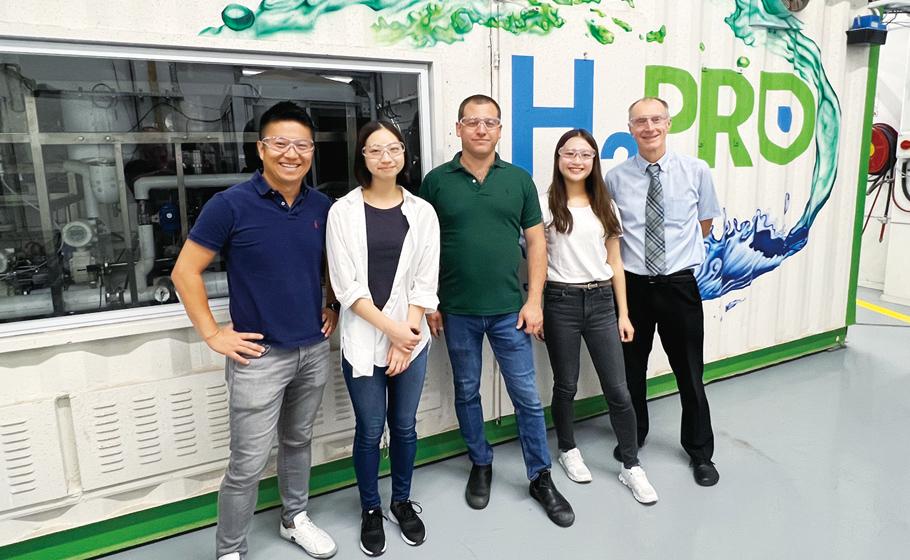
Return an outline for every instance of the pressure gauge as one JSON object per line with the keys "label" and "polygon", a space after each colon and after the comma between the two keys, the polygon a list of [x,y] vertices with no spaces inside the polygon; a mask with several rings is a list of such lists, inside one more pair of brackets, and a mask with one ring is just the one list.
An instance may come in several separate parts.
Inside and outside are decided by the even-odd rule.
{"label": "pressure gauge", "polygon": [[798,12],[804,9],[808,4],[810,0],[781,0],[785,7],[792,12]]}
{"label": "pressure gauge", "polygon": [[171,291],[166,285],[160,285],[155,288],[154,293],[154,299],[159,303],[165,303],[169,301],[171,297]]}
{"label": "pressure gauge", "polygon": [[81,248],[90,244],[93,240],[95,236],[95,229],[92,223],[85,220],[75,220],[64,225],[61,231],[63,242],[73,248]]}

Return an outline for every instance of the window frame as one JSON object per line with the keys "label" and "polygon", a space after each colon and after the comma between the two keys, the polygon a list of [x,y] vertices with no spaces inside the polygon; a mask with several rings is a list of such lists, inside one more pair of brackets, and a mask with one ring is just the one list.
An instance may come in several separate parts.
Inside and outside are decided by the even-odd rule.
{"label": "window frame", "polygon": [[[313,71],[395,73],[416,75],[418,82],[418,96],[421,161],[431,162],[433,132],[432,127],[430,89],[430,65],[425,62],[404,62],[379,59],[347,59],[339,57],[324,57],[231,50],[187,49],[122,45],[111,43],[56,42],[31,40],[0,39],[0,54],[33,55],[142,60],[153,61],[264,67],[293,68]],[[60,331],[88,328],[98,336],[85,333],[77,338],[81,341],[184,328],[190,326],[188,319],[176,326],[173,322],[155,321],[167,325],[151,329],[141,326],[143,321],[186,318],[183,304],[177,303],[84,313],[75,315],[23,320],[0,323],[0,352],[43,347],[76,341],[63,336]],[[217,317],[227,315],[229,298],[209,298],[209,306]],[[115,334],[104,328],[111,325],[126,325]],[[43,333],[57,333],[44,344],[35,337],[42,338]],[[28,343],[14,343],[15,337],[29,337]]]}

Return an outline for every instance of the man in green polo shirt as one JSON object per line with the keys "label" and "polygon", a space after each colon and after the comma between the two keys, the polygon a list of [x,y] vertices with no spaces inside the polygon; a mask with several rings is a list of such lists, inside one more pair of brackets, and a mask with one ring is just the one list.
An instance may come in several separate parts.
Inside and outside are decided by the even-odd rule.
{"label": "man in green polo shirt", "polygon": [[[542,325],[541,296],[547,268],[545,236],[536,188],[529,173],[500,159],[495,149],[501,135],[501,111],[496,101],[486,95],[474,95],[464,100],[459,107],[456,134],[461,139],[462,149],[451,161],[432,170],[423,181],[420,195],[434,206],[441,226],[441,253],[439,295],[441,312],[428,317],[434,337],[443,329],[453,370],[456,415],[473,464],[466,488],[466,499],[471,508],[482,509],[488,504],[492,477],[493,450],[484,435],[484,419],[480,396],[482,343],[484,335],[488,337],[516,412],[518,431],[532,496],[542,504],[551,521],[566,528],[574,522],[574,511],[552,482],[543,408],[536,385],[531,336],[539,335]],[[524,231],[528,256],[529,296],[523,301],[518,275],[521,259],[520,236]]]}

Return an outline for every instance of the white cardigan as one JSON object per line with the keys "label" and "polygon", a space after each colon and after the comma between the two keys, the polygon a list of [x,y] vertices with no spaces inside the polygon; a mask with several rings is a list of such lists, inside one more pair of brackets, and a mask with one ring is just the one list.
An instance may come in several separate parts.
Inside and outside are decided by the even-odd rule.
{"label": "white cardigan", "polygon": [[[358,187],[337,201],[329,211],[326,244],[330,276],[333,289],[341,305],[340,329],[341,347],[344,358],[352,365],[354,377],[372,376],[374,366],[385,367],[390,343],[386,335],[350,309],[357,300],[363,298],[372,300],[368,285],[368,251],[364,204],[362,188]],[[409,226],[402,248],[389,299],[381,311],[393,320],[406,322],[409,305],[424,307],[427,313],[435,312],[438,302],[437,294],[440,250],[440,235],[438,219],[432,205],[403,189],[404,197],[402,212],[408,222]],[[420,323],[421,340],[411,355],[415,356],[430,342],[430,331],[424,316]]]}

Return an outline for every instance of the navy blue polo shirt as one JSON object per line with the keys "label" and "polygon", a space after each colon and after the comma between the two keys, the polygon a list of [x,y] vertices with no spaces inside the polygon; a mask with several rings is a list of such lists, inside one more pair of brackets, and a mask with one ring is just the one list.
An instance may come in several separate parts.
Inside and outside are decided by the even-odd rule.
{"label": "navy blue polo shirt", "polygon": [[188,238],[208,249],[221,253],[226,261],[230,296],[230,314],[236,331],[263,333],[265,343],[281,347],[296,347],[312,345],[325,339],[321,331],[323,253],[325,244],[325,227],[331,199],[306,185],[290,207],[279,193],[271,188],[258,170],[248,180],[216,194],[205,204]]}

